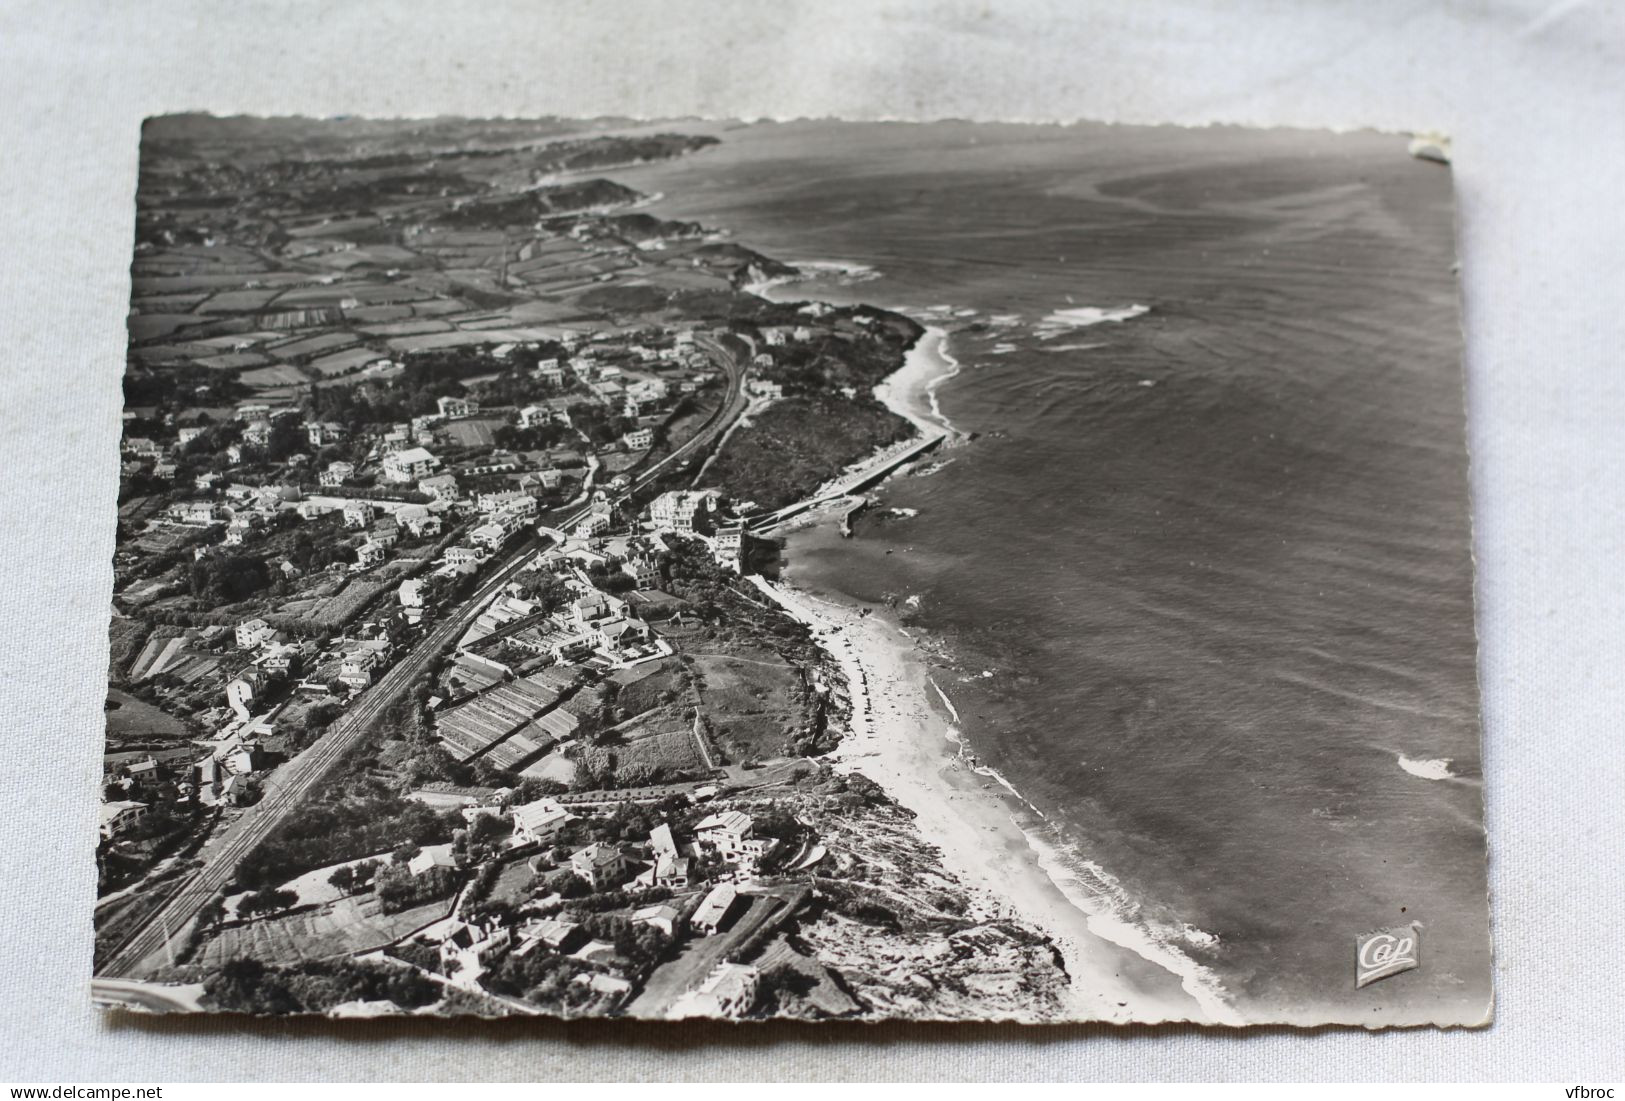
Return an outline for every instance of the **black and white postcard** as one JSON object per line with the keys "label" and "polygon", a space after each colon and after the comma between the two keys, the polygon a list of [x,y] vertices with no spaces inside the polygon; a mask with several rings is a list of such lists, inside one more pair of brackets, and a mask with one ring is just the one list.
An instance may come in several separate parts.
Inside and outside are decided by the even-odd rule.
{"label": "black and white postcard", "polygon": [[1394,134],[1080,125],[211,118],[195,114],[146,123],[137,193],[106,713],[94,990],[99,1003],[158,1012],[289,1014],[1476,1026],[1489,1022],[1491,990],[1466,445],[1449,143]]}

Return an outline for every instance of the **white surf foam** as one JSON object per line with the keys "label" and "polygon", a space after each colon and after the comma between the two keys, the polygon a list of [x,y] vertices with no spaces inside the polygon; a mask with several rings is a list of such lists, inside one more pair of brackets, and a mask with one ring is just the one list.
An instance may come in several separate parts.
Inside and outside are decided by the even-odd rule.
{"label": "white surf foam", "polygon": [[1035,330],[1041,339],[1049,339],[1077,329],[1107,323],[1125,322],[1150,312],[1150,307],[1142,304],[1133,304],[1125,307],[1070,307],[1053,311],[1041,320]]}
{"label": "white surf foam", "polygon": [[1455,778],[1455,774],[1451,769],[1452,760],[1446,758],[1432,759],[1412,759],[1400,754],[1398,758],[1398,765],[1409,774],[1423,779],[1434,780],[1445,780]]}
{"label": "white surf foam", "polygon": [[[1061,836],[1061,831],[998,770],[975,762],[971,770],[996,782],[1023,807],[1027,815],[1012,814],[1010,820],[1023,835],[1041,870],[1073,907],[1085,915],[1088,929],[1096,935],[1177,976],[1185,990],[1213,1022],[1237,1025],[1245,1022],[1226,999],[1221,982],[1214,973],[1187,954],[1185,947],[1210,948],[1220,943],[1217,935],[1187,923],[1166,926],[1133,919],[1140,907],[1122,884]],[[946,737],[959,747],[959,756],[966,757],[971,749],[955,725],[946,729]],[[960,716],[951,701],[934,678],[927,678],[957,725]]]}

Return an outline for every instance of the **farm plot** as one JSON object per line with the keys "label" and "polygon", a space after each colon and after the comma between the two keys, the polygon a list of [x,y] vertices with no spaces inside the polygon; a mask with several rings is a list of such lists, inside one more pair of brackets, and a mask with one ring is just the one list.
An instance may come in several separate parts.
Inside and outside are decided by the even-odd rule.
{"label": "farm plot", "polygon": [[450,913],[454,899],[443,899],[386,916],[378,899],[368,895],[342,898],[307,911],[226,928],[205,945],[198,959],[206,970],[216,970],[230,959],[247,956],[270,963],[287,964],[359,952],[384,946]]}
{"label": "farm plot", "polygon": [[516,303],[505,309],[506,314],[517,324],[558,321],[570,319],[578,319],[585,316],[582,311],[566,304],[552,301],[532,299]]}
{"label": "farm plot", "polygon": [[531,896],[531,889],[536,877],[529,867],[527,860],[518,860],[506,864],[492,887],[489,898],[516,907],[529,900]]}
{"label": "farm plot", "polygon": [[450,421],[441,428],[440,432],[451,439],[457,446],[465,448],[493,447],[496,430],[502,427],[507,422],[502,418],[470,418]]}
{"label": "farm plot", "polygon": [[145,365],[175,363],[213,354],[216,350],[205,344],[186,342],[159,344],[130,349],[131,358]]}
{"label": "farm plot", "polygon": [[661,662],[653,662],[616,672],[608,678],[619,686],[615,702],[616,707],[634,716],[673,702],[677,694],[682,692],[685,687],[679,675],[677,663],[669,659]]}
{"label": "farm plot", "polygon": [[321,306],[340,306],[349,301],[365,305],[407,301],[415,297],[427,297],[424,293],[408,287],[362,283],[345,283],[302,288],[284,293],[277,301],[278,308]]}
{"label": "farm plot", "polygon": [[332,377],[348,373],[382,357],[379,353],[367,348],[357,348],[320,357],[312,361],[310,366],[325,377]]}
{"label": "farm plot", "polygon": [[127,320],[127,327],[130,339],[137,342],[162,338],[189,326],[207,322],[207,318],[191,314],[145,313],[130,315]]}
{"label": "farm plot", "polygon": [[362,326],[362,331],[373,336],[407,336],[451,331],[451,326],[446,322],[429,318],[389,321]]}
{"label": "farm plot", "polygon": [[219,313],[252,312],[262,309],[279,293],[276,289],[243,289],[222,292],[214,295],[198,308],[199,313]]}
{"label": "farm plot", "polygon": [[399,246],[376,245],[365,248],[360,248],[331,253],[314,258],[312,262],[324,266],[344,270],[365,265],[396,267],[410,266],[422,261],[417,254]]}
{"label": "farm plot", "polygon": [[744,649],[737,653],[688,653],[698,678],[697,686],[709,708],[738,713],[793,710],[798,706],[801,681],[796,669],[770,650]]}
{"label": "farm plot", "polygon": [[109,743],[156,738],[189,738],[188,728],[181,720],[142,700],[118,689],[109,689],[105,704],[106,736]]}
{"label": "farm plot", "polygon": [[520,343],[553,339],[556,334],[555,330],[532,327],[461,330],[461,331],[392,338],[387,342],[393,350],[401,352],[412,352],[467,345],[506,343]]}
{"label": "farm plot", "polygon": [[231,352],[201,357],[195,361],[199,366],[217,370],[237,370],[258,367],[268,362],[266,357],[257,352]]}
{"label": "farm plot", "polygon": [[355,323],[369,323],[390,322],[413,317],[412,306],[401,304],[399,305],[388,305],[360,307],[346,311],[346,318]]}
{"label": "farm plot", "polygon": [[[707,770],[700,754],[690,725],[676,714],[661,714],[655,724],[646,724],[642,718],[631,725],[632,734],[623,741],[585,747],[580,752],[580,763],[592,774],[610,779],[621,785],[638,785],[702,776]],[[651,725],[660,725],[665,729],[651,729]]]}
{"label": "farm plot", "polygon": [[801,680],[796,669],[771,652],[763,650],[730,654],[700,653],[690,654],[703,714],[711,724],[718,743],[732,761],[779,756],[786,737],[802,721]]}
{"label": "farm plot", "polygon": [[455,298],[436,298],[425,301],[414,302],[411,307],[413,315],[419,317],[436,317],[463,312],[469,308],[467,303]]}
{"label": "farm plot", "polygon": [[[150,276],[137,274],[132,277],[132,296],[184,294],[190,292],[240,288],[248,278],[240,274],[203,274]],[[311,277],[302,273],[284,272],[267,272],[254,275],[253,280],[263,286],[287,286],[308,281]]]}
{"label": "farm plot", "polygon": [[360,340],[354,333],[340,331],[300,337],[289,341],[272,345],[270,349],[280,356],[286,358],[318,354],[352,346]]}
{"label": "farm plot", "polygon": [[289,236],[296,238],[319,237],[326,236],[341,237],[347,233],[368,228],[380,224],[380,218],[368,216],[335,221],[327,220],[287,229]]}
{"label": "farm plot", "polygon": [[[143,316],[149,314],[170,314],[180,316],[189,314],[209,296],[205,293],[192,293],[194,294],[150,295],[143,297],[140,304],[141,314],[131,316]],[[193,316],[194,321],[204,320]]]}
{"label": "farm plot", "polygon": [[306,376],[296,367],[286,364],[279,364],[247,371],[238,376],[238,381],[252,388],[261,389],[283,386],[297,386],[308,382]]}
{"label": "farm plot", "polygon": [[347,625],[389,587],[386,583],[353,578],[333,595],[314,599],[301,599],[288,602],[278,612],[266,617],[274,626],[301,622],[318,630],[333,629]]}

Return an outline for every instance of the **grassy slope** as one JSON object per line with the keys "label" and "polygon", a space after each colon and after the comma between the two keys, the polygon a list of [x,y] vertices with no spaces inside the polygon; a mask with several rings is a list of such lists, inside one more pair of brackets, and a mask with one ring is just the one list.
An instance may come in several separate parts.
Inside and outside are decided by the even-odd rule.
{"label": "grassy slope", "polygon": [[850,401],[837,396],[791,397],[775,404],[734,433],[708,473],[707,483],[719,486],[733,499],[754,501],[765,508],[778,508],[801,499],[840,471],[880,447],[909,435],[909,423],[873,400]]}

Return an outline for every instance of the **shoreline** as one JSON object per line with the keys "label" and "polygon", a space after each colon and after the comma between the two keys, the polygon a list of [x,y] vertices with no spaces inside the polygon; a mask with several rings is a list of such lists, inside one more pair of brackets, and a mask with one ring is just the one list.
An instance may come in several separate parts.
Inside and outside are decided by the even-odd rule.
{"label": "shoreline", "polygon": [[[1001,791],[987,791],[989,796],[1004,803],[1010,820],[1026,843],[1039,875],[1075,912],[1084,915],[1089,933],[1178,978],[1183,992],[1199,1006],[1203,1022],[1237,1025],[1245,1022],[1223,996],[1222,988],[1213,974],[1155,931],[1124,918],[1105,900],[1123,893],[1111,875],[1077,851],[1068,852],[1068,842],[1056,825],[997,770],[981,763],[960,728],[961,719],[949,696],[929,674],[924,679],[951,720],[943,735],[955,748],[955,762],[965,762],[970,771],[993,780]],[[952,442],[966,438],[942,412],[937,390],[963,370],[948,349],[948,333],[940,327],[929,325],[906,355],[904,365],[875,387],[875,397],[895,413],[910,420],[921,433],[946,430]],[[894,635],[913,640],[911,633],[893,622]],[[892,792],[898,787],[876,780]],[[1210,935],[1187,928],[1187,934]]]}
{"label": "shoreline", "polygon": [[[959,728],[959,714],[932,675],[913,635],[876,608],[861,611],[827,594],[753,576],[747,579],[789,614],[808,625],[845,680],[852,710],[847,734],[830,758],[840,769],[861,772],[913,813],[925,837],[938,843],[945,867],[1002,915],[1044,930],[1062,954],[1070,980],[1066,1020],[1244,1024],[1209,972],[1174,945],[1119,915],[1108,900],[1116,886],[1108,874],[1068,848],[1056,827],[1001,774],[980,762]],[[874,387],[874,397],[913,426],[917,436],[946,434],[948,447],[968,438],[942,413],[937,390],[964,369],[948,348],[948,332],[922,320],[923,333],[906,352],[903,364]],[[751,289],[766,298],[778,285],[811,282],[816,275],[770,280]],[[831,520],[829,510],[813,509],[793,522],[797,528]],[[843,264],[823,264],[823,269],[844,270]]]}
{"label": "shoreline", "polygon": [[1043,931],[1060,951],[1069,980],[1061,1016],[1042,1020],[1067,1021],[1232,1023],[1189,991],[1183,976],[1102,934],[1092,916],[1063,890],[1043,865],[1049,855],[1021,819],[1037,815],[1000,776],[974,763],[952,719],[952,705],[935,682],[914,638],[879,612],[864,613],[827,596],[752,575],[748,580],[795,619],[807,624],[846,682],[851,709],[848,732],[829,758],[839,772],[861,772],[912,813],[921,835],[939,849],[943,865],[995,915]]}
{"label": "shoreline", "polygon": [[940,327],[926,326],[918,340],[906,351],[903,365],[874,387],[874,396],[891,411],[909,421],[922,436],[946,431],[950,444],[966,437],[942,412],[937,394],[941,386],[961,373],[964,368],[948,349],[948,333]]}

